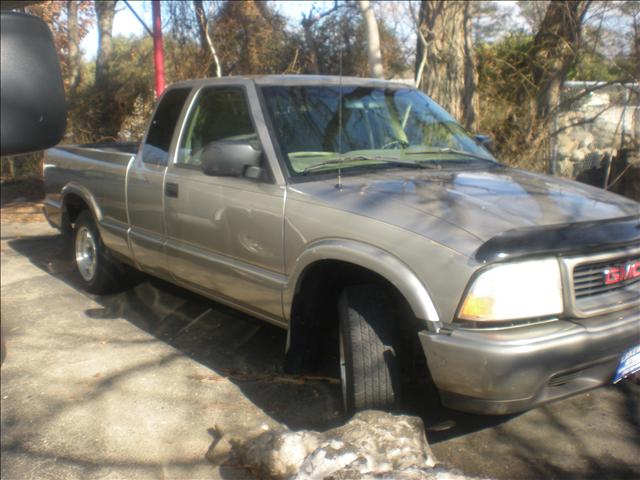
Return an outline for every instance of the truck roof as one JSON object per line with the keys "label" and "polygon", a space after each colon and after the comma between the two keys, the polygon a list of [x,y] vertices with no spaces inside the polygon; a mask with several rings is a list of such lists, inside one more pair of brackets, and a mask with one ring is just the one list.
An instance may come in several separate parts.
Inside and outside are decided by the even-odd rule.
{"label": "truck roof", "polygon": [[195,86],[236,83],[243,83],[247,81],[252,81],[258,85],[273,85],[277,86],[304,85],[352,85],[387,88],[392,87],[398,88],[403,87],[407,87],[414,88],[405,80],[385,80],[370,78],[347,76],[315,75],[243,75],[241,76],[227,76],[219,78],[212,77],[201,79],[177,82],[171,85],[171,87],[186,86],[194,87]]}

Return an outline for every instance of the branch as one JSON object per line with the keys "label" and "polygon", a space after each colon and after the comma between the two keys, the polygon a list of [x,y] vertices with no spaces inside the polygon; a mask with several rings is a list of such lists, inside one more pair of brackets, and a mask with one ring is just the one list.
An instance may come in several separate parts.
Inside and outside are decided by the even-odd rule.
{"label": "branch", "polygon": [[606,189],[609,189],[615,185],[626,173],[632,166],[631,164],[627,164],[623,171],[611,182],[606,186]]}
{"label": "branch", "polygon": [[311,10],[308,15],[302,14],[302,25],[307,28],[311,26],[323,18],[331,14],[336,11],[347,4],[339,4],[338,0],[334,0],[334,6],[330,9],[324,12],[314,15],[315,5],[313,5]]}
{"label": "branch", "polygon": [[208,21],[204,14],[204,10],[196,9],[196,14],[198,15],[198,19],[203,30],[209,49],[214,61],[216,69],[216,77],[222,77],[222,72],[220,62],[215,48],[212,41],[211,37],[209,33]]}
{"label": "branch", "polygon": [[613,105],[609,105],[592,117],[578,121],[560,128],[549,134],[550,137],[554,137],[558,135],[562,132],[568,129],[587,124],[592,123],[599,117],[604,113],[613,107]]}
{"label": "branch", "polygon": [[289,72],[294,72],[294,69],[297,63],[299,54],[299,48],[296,48],[295,51],[293,60],[290,63],[287,67],[282,73],[285,74]]}
{"label": "branch", "polygon": [[510,68],[513,72],[519,76],[527,83],[533,88],[533,91],[537,90],[538,86],[533,83],[522,70],[518,68],[511,63],[504,59],[497,57],[494,57],[494,61],[500,62]]}
{"label": "branch", "polygon": [[554,108],[550,110],[549,114],[549,118],[553,117],[557,112],[569,106],[573,103],[595,91],[612,85],[619,84],[623,85],[620,81],[616,80],[614,81],[608,81],[598,85],[592,87],[586,88],[578,94],[563,101],[558,103]]}
{"label": "branch", "polygon": [[423,72],[426,65],[427,55],[427,41],[418,25],[417,31],[418,37],[422,45],[422,56],[420,64],[417,72],[416,73],[414,82],[416,88],[419,88],[422,81]]}

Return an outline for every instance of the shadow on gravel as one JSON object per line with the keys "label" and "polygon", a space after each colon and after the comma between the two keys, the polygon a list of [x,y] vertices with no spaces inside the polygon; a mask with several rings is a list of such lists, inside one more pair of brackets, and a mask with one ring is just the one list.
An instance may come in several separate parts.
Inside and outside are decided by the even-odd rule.
{"label": "shadow on gravel", "polygon": [[[211,377],[193,378],[194,382],[213,382],[224,376],[239,387],[247,398],[271,417],[292,429],[326,430],[342,422],[340,412],[340,388],[336,378],[295,376],[283,374],[284,348],[287,333],[280,329],[160,280],[145,275],[138,284],[121,293],[101,296],[91,296],[100,306],[86,311],[87,316],[101,323],[122,318],[171,346],[215,372]],[[553,404],[539,408],[525,415],[491,417],[466,414],[445,409],[439,404],[435,391],[425,385],[411,387],[404,411],[422,417],[426,426],[428,438],[440,460],[455,465],[466,473],[501,478],[637,478],[640,466],[624,464],[609,455],[604,455],[583,443],[584,432],[575,429],[585,412],[580,400],[565,400],[564,410]],[[74,268],[70,243],[61,235],[9,239],[8,245],[41,269],[82,292],[80,282]],[[623,417],[631,419],[636,432],[640,433],[640,386],[628,382],[619,388],[624,394]],[[574,456],[565,462],[554,447],[559,444],[578,446]],[[494,455],[494,448],[511,459],[500,468],[486,467]],[[451,458],[442,458],[438,452],[438,444],[452,441]],[[632,442],[640,446],[640,434]],[[570,412],[573,404],[580,408]],[[469,447],[472,451],[459,452]],[[608,441],[603,434],[602,442]],[[456,462],[461,457],[466,460]]]}
{"label": "shadow on gravel", "polygon": [[[74,266],[70,242],[60,235],[12,239],[7,243],[12,249],[28,258],[35,266],[60,279],[99,303],[100,307],[87,310],[85,315],[97,321],[108,321],[119,318],[126,320],[238,385],[248,399],[276,420],[293,429],[306,429],[325,430],[342,423],[339,381],[327,372],[311,376],[287,375],[283,373],[284,351],[286,331],[153,277],[142,274],[140,281],[121,293],[98,296],[90,295],[84,292]],[[412,386],[405,396],[409,398],[404,408],[409,413],[421,416],[429,432],[429,442],[436,442],[493,426],[505,421],[510,417],[486,417],[455,412],[441,407],[436,392],[425,385]],[[214,380],[204,378],[193,380],[205,382]],[[454,421],[455,427],[447,428]]]}
{"label": "shadow on gravel", "polygon": [[171,346],[215,372],[209,377],[193,378],[193,382],[216,382],[223,376],[237,385],[248,399],[271,417],[293,429],[309,428],[324,429],[334,427],[340,420],[340,392],[337,378],[291,376],[283,373],[284,348],[286,340],[286,331],[158,279],[142,274],[140,281],[124,291],[116,294],[96,296],[85,293],[75,270],[70,242],[60,235],[11,239],[7,244],[17,252],[25,256],[36,266],[90,297],[101,306],[84,312],[89,318],[102,322],[122,318]]}

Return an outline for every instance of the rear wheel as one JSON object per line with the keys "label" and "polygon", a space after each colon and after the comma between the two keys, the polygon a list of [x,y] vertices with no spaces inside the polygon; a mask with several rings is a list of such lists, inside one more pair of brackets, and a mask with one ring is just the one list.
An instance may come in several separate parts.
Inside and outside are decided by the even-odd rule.
{"label": "rear wheel", "polygon": [[395,350],[395,327],[392,303],[385,289],[376,285],[357,285],[346,287],[341,293],[338,306],[340,323],[339,332],[340,372],[343,401],[346,412],[350,413],[366,409],[376,409],[389,410],[396,406],[399,399],[400,386],[399,381],[399,367]]}
{"label": "rear wheel", "polygon": [[111,292],[117,289],[122,273],[122,266],[109,256],[101,240],[93,218],[89,211],[85,210],[80,213],[76,219],[73,238],[76,266],[85,289],[89,292],[98,294]]}

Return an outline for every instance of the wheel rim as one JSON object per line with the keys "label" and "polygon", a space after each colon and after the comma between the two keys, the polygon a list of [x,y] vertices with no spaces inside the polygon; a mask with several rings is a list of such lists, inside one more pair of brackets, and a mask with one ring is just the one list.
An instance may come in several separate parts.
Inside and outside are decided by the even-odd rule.
{"label": "wheel rim", "polygon": [[341,330],[339,333],[339,360],[341,388],[342,394],[343,406],[346,411],[348,409],[347,396],[347,389],[346,366],[345,353],[344,344],[344,340],[343,335]]}
{"label": "wheel rim", "polygon": [[77,232],[75,244],[75,254],[77,267],[79,272],[85,281],[91,281],[95,274],[97,264],[96,243],[92,233],[86,226],[81,226]]}

